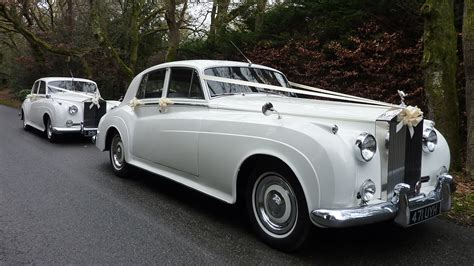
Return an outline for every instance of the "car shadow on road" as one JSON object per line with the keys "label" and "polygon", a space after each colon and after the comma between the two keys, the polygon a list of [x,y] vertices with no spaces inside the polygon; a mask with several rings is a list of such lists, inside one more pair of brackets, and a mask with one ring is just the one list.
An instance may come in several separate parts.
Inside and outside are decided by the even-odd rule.
{"label": "car shadow on road", "polygon": [[[393,257],[393,249],[400,253],[402,249],[411,254],[426,246],[426,240],[431,238],[433,228],[428,225],[433,221],[428,221],[427,223],[407,228],[402,228],[389,222],[343,229],[321,229],[315,227],[304,248],[294,253],[284,255],[294,257],[304,261],[312,261],[317,257],[319,262],[356,263],[362,263],[367,260],[367,256],[383,261],[388,257]],[[232,231],[245,234],[257,241],[257,237],[253,235],[244,210],[241,205],[230,205],[163,177],[155,175],[138,169],[135,174],[124,182],[137,187],[141,190],[147,190],[154,194],[162,196],[190,211],[205,216],[207,220],[224,224]],[[107,168],[110,172],[110,165],[105,164],[100,168]]]}
{"label": "car shadow on road", "polygon": [[[83,135],[79,134],[63,134],[61,135],[57,135],[53,144],[63,144],[61,145],[68,144],[86,144],[88,143],[93,144],[90,137],[84,137]],[[47,142],[49,141],[46,137],[46,133],[31,127],[27,129],[28,133]]]}

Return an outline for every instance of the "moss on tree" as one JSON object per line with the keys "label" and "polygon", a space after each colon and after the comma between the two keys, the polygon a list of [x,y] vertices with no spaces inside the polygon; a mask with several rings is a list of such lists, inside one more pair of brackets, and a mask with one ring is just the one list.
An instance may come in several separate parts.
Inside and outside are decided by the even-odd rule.
{"label": "moss on tree", "polygon": [[451,167],[458,171],[460,165],[459,122],[456,77],[457,55],[456,56],[457,44],[456,33],[454,25],[454,9],[452,0],[426,0],[420,11],[425,21],[423,38],[424,48],[422,63],[425,81],[424,85],[428,102],[429,112],[428,118],[435,120],[437,127],[443,134],[447,140],[451,151]]}

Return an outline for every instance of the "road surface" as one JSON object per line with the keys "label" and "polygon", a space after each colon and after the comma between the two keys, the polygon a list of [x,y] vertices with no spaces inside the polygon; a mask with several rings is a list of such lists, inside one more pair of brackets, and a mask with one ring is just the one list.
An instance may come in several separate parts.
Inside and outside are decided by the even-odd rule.
{"label": "road surface", "polygon": [[130,178],[122,179],[114,176],[109,166],[108,154],[101,152],[86,139],[67,138],[56,144],[49,143],[39,131],[23,131],[15,109],[0,105],[0,264],[38,263],[42,264],[63,263],[95,263],[218,264],[407,264],[411,265],[424,264],[474,265],[474,228],[463,227],[440,218],[409,228],[400,228],[390,223],[340,230],[315,230],[307,246],[297,253],[287,254],[271,249],[257,239],[237,208],[226,204],[158,176],[140,171]]}

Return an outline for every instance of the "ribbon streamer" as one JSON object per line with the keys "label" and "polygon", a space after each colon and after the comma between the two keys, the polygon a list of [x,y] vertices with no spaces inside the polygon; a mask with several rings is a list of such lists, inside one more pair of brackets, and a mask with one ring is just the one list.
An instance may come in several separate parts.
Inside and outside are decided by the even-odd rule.
{"label": "ribbon streamer", "polygon": [[202,79],[206,80],[220,82],[239,85],[246,86],[255,87],[259,88],[272,90],[276,91],[293,93],[324,98],[347,101],[359,103],[376,105],[390,107],[395,107],[400,108],[400,106],[377,101],[368,99],[335,92],[333,92],[312,87],[295,83],[289,83],[293,86],[302,88],[307,90],[297,89],[258,83],[219,77],[214,76],[204,75]]}

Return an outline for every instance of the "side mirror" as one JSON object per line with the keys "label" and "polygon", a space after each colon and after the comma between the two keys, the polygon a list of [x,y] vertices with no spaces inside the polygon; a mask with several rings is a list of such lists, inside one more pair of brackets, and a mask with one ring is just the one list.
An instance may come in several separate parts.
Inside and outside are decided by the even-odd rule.
{"label": "side mirror", "polygon": [[266,102],[262,107],[262,113],[266,116],[268,116],[274,113],[276,113],[278,115],[278,119],[281,119],[281,116],[279,112],[275,110],[271,102]]}
{"label": "side mirror", "polygon": [[50,94],[46,94],[45,96],[48,100],[49,98],[50,100],[51,96]]}
{"label": "side mirror", "polygon": [[262,113],[266,116],[267,116],[271,115],[274,111],[273,104],[270,102],[265,103],[262,107]]}

